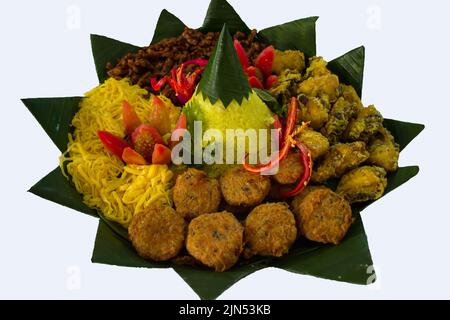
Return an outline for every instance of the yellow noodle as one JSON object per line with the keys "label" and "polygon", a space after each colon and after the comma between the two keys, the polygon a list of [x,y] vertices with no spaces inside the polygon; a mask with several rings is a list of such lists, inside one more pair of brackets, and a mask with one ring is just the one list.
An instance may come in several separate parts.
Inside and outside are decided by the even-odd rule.
{"label": "yellow noodle", "polygon": [[[134,215],[155,203],[171,204],[170,192],[173,174],[165,165],[150,165],[144,166],[124,165],[122,161],[107,151],[97,136],[97,131],[104,130],[122,137],[125,135],[122,119],[122,101],[127,100],[135,109],[142,122],[147,122],[152,106],[147,91],[137,86],[131,86],[127,79],[120,80],[108,79],[103,84],[87,93],[80,105],[80,109],[71,122],[75,132],[70,135],[67,151],[60,157],[60,163],[64,176],[73,182],[78,192],[83,193],[83,200],[89,207],[99,210],[108,219],[119,223],[126,227]],[[160,97],[169,104],[171,121],[174,127],[180,112],[164,97]]]}

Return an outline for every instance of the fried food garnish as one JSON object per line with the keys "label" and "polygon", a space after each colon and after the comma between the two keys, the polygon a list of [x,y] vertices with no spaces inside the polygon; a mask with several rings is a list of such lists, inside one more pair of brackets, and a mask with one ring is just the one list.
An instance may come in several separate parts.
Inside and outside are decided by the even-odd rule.
{"label": "fried food garnish", "polygon": [[367,161],[367,163],[381,167],[382,167],[388,172],[396,171],[398,167],[399,151],[400,153],[399,146],[396,142],[395,144],[394,138],[388,130],[382,127],[377,134],[373,136],[371,140],[368,148],[370,155]]}
{"label": "fried food garnish", "polygon": [[299,141],[306,145],[310,152],[313,160],[316,160],[325,154],[328,150],[330,146],[328,139],[318,132],[310,129],[306,129],[300,133],[298,137]]}
{"label": "fried food garnish", "polygon": [[375,108],[374,104],[367,107],[368,108],[359,109],[355,118],[350,121],[343,136],[345,140],[354,141],[358,140],[368,142],[371,137],[383,127],[383,118],[379,111]]}
{"label": "fried food garnish", "polygon": [[338,142],[345,131],[351,119],[356,113],[356,105],[351,103],[347,101],[341,96],[336,102],[331,109],[328,121],[322,129],[322,134],[328,138],[331,144],[334,144]]}
{"label": "fried food garnish", "polygon": [[313,172],[312,179],[313,182],[322,183],[331,178],[339,177],[348,171],[356,167],[368,159],[369,153],[366,149],[365,143],[358,141],[359,142],[347,143],[340,143],[332,146],[322,160],[318,164],[315,171]]}
{"label": "fried food garnish", "polygon": [[349,172],[342,177],[337,188],[336,192],[350,202],[350,203],[363,202],[371,200],[376,200],[382,196],[387,185],[386,172],[383,168],[374,166],[364,166],[355,169]]}

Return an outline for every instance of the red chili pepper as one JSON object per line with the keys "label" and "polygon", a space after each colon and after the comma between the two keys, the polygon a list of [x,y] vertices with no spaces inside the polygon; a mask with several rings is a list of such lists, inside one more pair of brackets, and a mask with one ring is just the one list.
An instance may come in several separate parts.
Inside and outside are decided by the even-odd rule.
{"label": "red chili pepper", "polygon": [[234,40],[234,46],[237,53],[239,59],[244,70],[246,70],[249,66],[249,60],[248,56],[240,42],[238,40]]}
{"label": "red chili pepper", "polygon": [[248,79],[250,86],[253,88],[263,89],[264,88],[262,84],[259,79],[255,76],[250,76]]}
{"label": "red chili pepper", "polygon": [[130,145],[123,139],[114,135],[106,131],[98,131],[97,134],[103,144],[106,148],[108,150],[119,158],[122,159],[122,155],[125,148],[130,147]]}
{"label": "red chili pepper", "polygon": [[180,103],[184,104],[192,97],[198,77],[200,76],[204,69],[198,69],[188,75],[184,76],[184,70],[187,65],[196,65],[200,67],[203,67],[207,65],[208,61],[203,59],[193,59],[195,60],[190,60],[182,64],[177,69],[173,68],[171,71],[171,77],[167,76],[159,80],[159,81],[155,78],[150,79],[153,90],[158,91],[162,89],[166,83],[170,83],[169,84],[175,92]]}
{"label": "red chili pepper", "polygon": [[274,62],[275,50],[273,46],[269,46],[264,49],[258,56],[255,61],[255,66],[260,69],[265,77],[269,77],[272,73],[273,63]]}
{"label": "red chili pepper", "polygon": [[[285,131],[283,136],[283,140],[281,149],[274,159],[267,164],[259,166],[251,166],[244,161],[243,165],[246,170],[252,173],[259,174],[266,172],[273,168],[285,159],[292,147],[297,147],[299,150],[300,158],[304,171],[302,176],[299,181],[298,185],[292,191],[284,192],[280,191],[281,196],[286,197],[291,197],[301,192],[309,182],[312,174],[312,162],[311,153],[305,145],[299,142],[294,140],[293,136],[303,129],[303,127],[309,125],[304,123],[300,129],[294,132],[297,116],[298,101],[294,96],[291,100],[287,118]],[[274,127],[275,129],[281,128],[281,123],[276,115],[275,118]],[[281,129],[280,129],[280,136],[282,131]]]}
{"label": "red chili pepper", "polygon": [[311,154],[307,147],[302,143],[296,142],[296,146],[299,150],[300,159],[304,170],[303,174],[298,183],[296,187],[292,190],[287,192],[281,191],[280,194],[283,197],[291,197],[296,195],[302,191],[308,184],[310,180],[312,173],[312,161]]}
{"label": "red chili pepper", "polygon": [[273,86],[278,80],[278,76],[274,75],[270,75],[269,78],[268,76],[265,82],[265,89],[267,89],[267,90],[273,87]]}

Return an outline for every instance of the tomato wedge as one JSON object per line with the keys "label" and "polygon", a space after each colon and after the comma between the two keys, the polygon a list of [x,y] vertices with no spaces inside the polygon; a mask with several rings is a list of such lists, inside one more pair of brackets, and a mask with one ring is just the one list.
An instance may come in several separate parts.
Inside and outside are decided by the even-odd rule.
{"label": "tomato wedge", "polygon": [[265,77],[269,77],[271,75],[272,71],[275,53],[275,50],[273,46],[269,46],[264,49],[258,56],[255,61],[255,66],[262,71],[262,72]]}
{"label": "tomato wedge", "polygon": [[234,40],[234,46],[237,53],[239,59],[244,70],[246,70],[249,66],[249,60],[248,56],[240,42],[238,40]]}
{"label": "tomato wedge", "polygon": [[122,158],[122,154],[124,149],[131,146],[123,139],[117,136],[106,131],[98,131],[97,134],[99,138],[107,150],[108,150],[119,158]]}
{"label": "tomato wedge", "polygon": [[122,159],[126,164],[139,165],[146,165],[147,163],[143,156],[136,152],[136,151],[129,147],[125,148],[122,154]]}
{"label": "tomato wedge", "polygon": [[171,161],[171,150],[165,146],[161,144],[156,144],[152,155],[152,164],[160,164],[158,165],[169,164]]}
{"label": "tomato wedge", "polygon": [[122,115],[123,122],[125,129],[125,130],[128,136],[131,136],[135,129],[141,125],[141,122],[138,116],[133,108],[127,101],[123,101],[122,106],[123,104]]}

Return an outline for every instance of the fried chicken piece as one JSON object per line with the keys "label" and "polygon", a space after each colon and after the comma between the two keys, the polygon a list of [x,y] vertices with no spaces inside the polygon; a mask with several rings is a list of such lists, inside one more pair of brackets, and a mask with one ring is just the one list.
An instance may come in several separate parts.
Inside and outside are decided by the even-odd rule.
{"label": "fried chicken piece", "polygon": [[383,168],[374,166],[362,166],[349,172],[342,177],[337,188],[336,192],[351,203],[362,202],[379,199],[383,194],[387,185],[386,172]]}
{"label": "fried chicken piece", "polygon": [[331,74],[330,70],[327,67],[327,62],[321,57],[313,57],[309,59],[309,66],[306,71],[305,76],[305,78],[322,76]]}
{"label": "fried chicken piece", "polygon": [[366,150],[366,146],[364,142],[358,141],[359,142],[347,143],[340,143],[331,147],[324,157],[318,164],[315,171],[313,172],[312,179],[313,182],[322,183],[331,178],[336,178],[341,176],[348,171],[356,167],[368,159],[370,153]]}
{"label": "fried chicken piece", "polygon": [[272,69],[275,74],[280,75],[284,71],[288,69],[300,73],[305,69],[305,57],[303,52],[296,50],[287,50],[285,51],[275,50],[275,54]]}
{"label": "fried chicken piece", "polygon": [[378,133],[373,136],[370,142],[368,149],[370,155],[366,163],[377,166],[384,168],[387,172],[391,172],[396,171],[398,167],[399,151],[400,153],[399,146],[396,142],[395,144],[394,138],[388,130],[383,127],[379,131]]}
{"label": "fried chicken piece", "polygon": [[301,121],[310,122],[310,126],[314,129],[318,129],[322,128],[324,124],[328,121],[329,117],[328,112],[329,114],[329,108],[323,104],[319,98],[313,97],[308,98],[306,95],[301,94],[298,99],[299,101],[300,117]]}
{"label": "fried chicken piece", "polygon": [[351,103],[347,101],[341,96],[336,102],[331,109],[329,116],[329,120],[322,129],[322,134],[328,138],[331,144],[335,144],[339,142],[339,139],[346,129],[350,121],[356,112],[356,105]]}
{"label": "fried chicken piece", "polygon": [[278,80],[274,85],[269,91],[270,94],[276,98],[279,103],[283,106],[289,104],[291,97],[297,95],[297,90],[298,86],[302,79],[301,73],[294,71],[290,70],[286,70],[279,75]]}
{"label": "fried chicken piece", "polygon": [[360,98],[353,87],[353,86],[341,84],[342,97],[347,101],[350,103],[356,104],[357,109],[359,110],[364,108]]}
{"label": "fried chicken piece", "polygon": [[351,141],[356,141],[360,140],[368,142],[371,137],[383,127],[383,118],[379,111],[375,107],[374,105],[371,105],[366,108],[360,109],[357,113],[356,118],[352,119],[349,123],[344,134],[344,139]]}
{"label": "fried chicken piece", "polygon": [[322,100],[328,103],[336,102],[338,96],[339,80],[337,76],[333,74],[327,74],[325,75],[310,77],[305,80],[301,82],[298,88],[298,94],[304,94],[310,97],[318,97]]}
{"label": "fried chicken piece", "polygon": [[330,146],[328,139],[318,132],[310,129],[306,129],[299,134],[298,140],[307,146],[311,154],[312,159],[315,160],[319,158],[325,154],[328,150]]}

